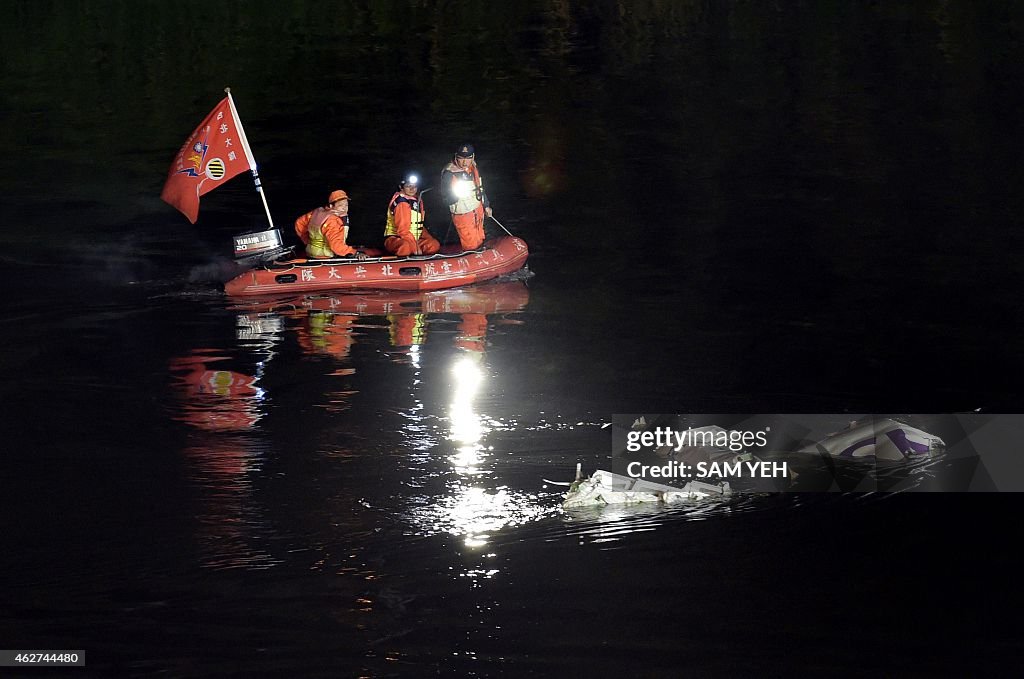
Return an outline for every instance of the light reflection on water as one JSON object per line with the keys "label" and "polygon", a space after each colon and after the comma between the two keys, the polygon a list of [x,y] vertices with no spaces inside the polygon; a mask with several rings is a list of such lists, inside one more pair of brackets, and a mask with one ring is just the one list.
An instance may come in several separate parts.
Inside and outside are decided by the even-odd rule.
{"label": "light reflection on water", "polygon": [[[179,398],[171,417],[192,427],[186,452],[189,479],[201,496],[198,519],[206,566],[217,568],[250,567],[273,562],[260,550],[243,546],[273,532],[253,519],[262,503],[258,482],[266,485],[265,456],[278,466],[276,447],[266,441],[276,432],[260,424],[282,399],[274,385],[302,383],[298,413],[306,403],[328,413],[293,441],[287,456],[312,462],[311,454],[354,466],[350,483],[329,466],[326,470],[335,485],[323,488],[322,502],[342,506],[362,494],[357,484],[374,476],[382,451],[400,462],[403,488],[435,487],[438,480],[446,485],[445,495],[422,500],[428,511],[417,518],[423,533],[454,532],[467,535],[467,544],[480,543],[488,532],[527,521],[543,510],[525,493],[465,483],[468,478],[491,475],[483,439],[492,421],[475,412],[474,402],[485,380],[488,323],[525,308],[528,298],[525,282],[519,280],[430,293],[313,295],[230,304],[227,310],[234,313],[234,345],[223,350],[198,348],[171,362],[172,385]],[[363,369],[382,370],[377,361],[409,367],[395,379],[371,387],[409,396],[404,405],[399,398],[388,414],[400,418],[395,433],[403,443],[398,451],[381,450],[375,436],[360,445],[351,428],[334,422],[361,396],[350,380]],[[451,403],[437,403],[430,382],[451,382]],[[453,349],[455,372],[435,370],[437,359]],[[381,348],[356,361],[351,353],[357,344]],[[455,333],[443,331],[454,316],[459,321]],[[325,512],[313,504],[307,513],[315,518]],[[404,500],[406,508],[422,501],[411,495]],[[442,453],[450,439],[456,446],[449,456]],[[289,412],[296,413],[296,404],[288,403]],[[311,480],[320,491],[321,479]]]}
{"label": "light reflection on water", "polygon": [[[450,368],[451,384],[447,440],[454,450],[446,457],[449,468],[440,474],[445,478],[443,495],[411,498],[412,509],[409,516],[419,535],[444,534],[459,537],[466,548],[494,547],[498,533],[519,529],[542,540],[576,537],[583,543],[603,544],[617,542],[632,534],[654,531],[667,524],[680,521],[708,521],[762,508],[761,496],[750,494],[720,500],[706,499],[669,507],[656,505],[610,506],[568,510],[561,509],[564,488],[553,489],[544,484],[538,484],[536,493],[524,488],[515,489],[503,482],[510,470],[500,467],[517,464],[495,460],[487,436],[495,431],[528,432],[592,427],[603,428],[603,423],[573,423],[545,422],[517,428],[515,420],[503,421],[478,412],[477,401],[484,391],[497,389],[501,375],[486,375],[483,353],[455,355]],[[467,564],[469,572],[490,577],[496,572]],[[588,451],[580,455],[601,464],[604,456]]]}
{"label": "light reflection on water", "polygon": [[474,354],[471,356],[460,356],[454,363],[451,370],[454,382],[453,394],[450,409],[451,432],[450,439],[458,443],[460,454],[474,452],[481,447],[480,442],[484,434],[481,418],[474,412],[473,402],[484,379],[483,371],[479,365],[483,355]]}
{"label": "light reflection on water", "polygon": [[[554,541],[569,539],[607,549],[622,549],[630,536],[658,531],[682,523],[724,520],[749,512],[770,511],[781,503],[792,508],[808,503],[797,494],[782,498],[750,494],[669,507],[649,505],[562,510],[563,488],[544,485],[553,466],[568,468],[581,461],[590,470],[608,465],[605,453],[598,447],[565,448],[561,437],[576,432],[596,441],[607,424],[603,417],[571,416],[549,410],[526,419],[508,405],[500,351],[492,358],[488,325],[526,307],[526,286],[518,282],[488,288],[412,297],[401,303],[380,295],[322,295],[233,306],[235,345],[221,349],[199,348],[172,362],[173,382],[180,398],[174,417],[194,430],[185,452],[192,482],[203,498],[196,517],[204,567],[215,568],[265,568],[340,540],[372,543],[376,538],[360,521],[379,521],[381,513],[403,525],[406,537],[454,537],[466,551],[459,575],[490,580],[500,571],[480,561],[500,555],[509,541]],[[259,517],[267,506],[259,484],[266,484],[267,463],[278,455],[263,424],[278,405],[274,386],[302,366],[303,400],[328,414],[322,440],[299,439],[287,455],[294,460],[324,459],[326,479],[311,481],[322,494],[304,513],[330,522],[340,534],[283,535],[293,549],[283,556],[266,547],[268,540],[282,537]],[[383,364],[392,364],[387,391],[405,395],[387,413],[399,445],[352,437],[349,425],[333,423],[371,394],[353,387],[350,379],[365,369],[372,374]],[[400,488],[367,493],[381,481],[376,469],[382,453],[395,462]],[[332,508],[359,505],[355,518],[340,523],[332,519]],[[353,354],[358,344],[373,350]]]}
{"label": "light reflection on water", "polygon": [[452,358],[449,369],[450,391],[447,440],[454,449],[446,458],[449,467],[445,472],[444,494],[439,497],[413,499],[416,504],[409,517],[421,535],[446,534],[461,538],[465,547],[476,549],[486,546],[496,531],[523,525],[553,513],[556,509],[540,503],[538,495],[511,488],[506,485],[493,486],[503,474],[499,474],[486,438],[493,428],[492,421],[477,412],[476,401],[484,387],[497,388],[501,375],[485,375],[485,352],[479,334],[468,336],[464,322],[455,341],[460,350]]}
{"label": "light reflection on water", "polygon": [[457,480],[448,480],[445,494],[414,510],[410,517],[421,535],[448,534],[462,539],[465,547],[478,548],[487,545],[497,531],[520,526],[557,513],[560,509],[541,503],[538,495],[503,487],[491,489],[478,485],[470,485]]}

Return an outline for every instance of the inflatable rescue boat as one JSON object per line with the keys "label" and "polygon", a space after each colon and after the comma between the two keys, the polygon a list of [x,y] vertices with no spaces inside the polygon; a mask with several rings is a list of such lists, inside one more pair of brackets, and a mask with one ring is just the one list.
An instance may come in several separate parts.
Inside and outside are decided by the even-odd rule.
{"label": "inflatable rescue boat", "polygon": [[363,249],[366,259],[345,258],[315,259],[300,257],[281,257],[261,262],[261,254],[280,255],[280,236],[275,231],[235,237],[236,261],[247,263],[256,260],[255,266],[225,283],[226,294],[233,296],[275,295],[294,293],[351,290],[380,290],[425,291],[456,287],[488,280],[517,271],[524,266],[528,256],[527,244],[517,237],[503,236],[487,241],[479,250],[464,252],[457,245],[445,247],[436,255],[400,257],[383,255],[377,250]]}

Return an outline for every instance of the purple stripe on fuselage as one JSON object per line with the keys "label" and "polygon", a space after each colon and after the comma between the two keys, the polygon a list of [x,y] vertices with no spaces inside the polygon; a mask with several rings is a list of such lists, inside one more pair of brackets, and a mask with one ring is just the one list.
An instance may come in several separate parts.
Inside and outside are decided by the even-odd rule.
{"label": "purple stripe on fuselage", "polygon": [[900,429],[896,429],[886,434],[896,447],[905,455],[924,454],[928,453],[930,449],[929,445],[924,443],[919,443],[909,440],[904,430]]}
{"label": "purple stripe on fuselage", "polygon": [[855,443],[848,447],[839,454],[838,457],[853,457],[853,453],[860,448],[870,445],[874,445],[877,440],[873,437],[865,439]]}

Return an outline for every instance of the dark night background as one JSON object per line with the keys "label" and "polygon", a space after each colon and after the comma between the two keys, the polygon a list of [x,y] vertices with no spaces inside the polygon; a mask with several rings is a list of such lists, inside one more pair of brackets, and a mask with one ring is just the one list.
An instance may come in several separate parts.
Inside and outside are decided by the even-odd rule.
{"label": "dark night background", "polygon": [[[774,494],[672,510],[563,513],[556,481],[606,466],[613,413],[884,413],[1021,412],[1021,252],[1024,5],[1010,2],[281,2],[4,2],[0,41],[0,258],[4,272],[0,398],[3,426],[0,648],[85,648],[88,676],[546,676],[558,673],[645,676],[768,674],[978,676],[1005,671],[1021,657],[1015,494]],[[292,241],[291,222],[341,187],[352,195],[353,243],[376,244],[393,187],[408,170],[435,178],[459,142],[472,141],[498,219],[530,245],[532,277],[471,294],[467,312],[425,312],[426,341],[410,347],[394,338],[408,311],[313,310],[296,302],[242,306],[219,290],[232,235],[266,225],[261,205],[244,175],[203,198],[196,226],[158,199],[173,154],[230,85],[278,227]],[[484,381],[474,399],[463,403],[452,367],[470,356]],[[466,330],[472,313],[488,317],[482,340]],[[435,206],[430,227],[444,235],[443,206]]]}

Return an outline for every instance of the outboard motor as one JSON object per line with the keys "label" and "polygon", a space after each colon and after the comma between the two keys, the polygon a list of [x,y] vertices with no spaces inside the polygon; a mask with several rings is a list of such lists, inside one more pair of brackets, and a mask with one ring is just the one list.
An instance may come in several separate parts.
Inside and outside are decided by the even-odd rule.
{"label": "outboard motor", "polygon": [[233,237],[235,262],[241,266],[250,267],[265,262],[274,260],[284,255],[291,253],[292,247],[283,245],[280,230],[275,228],[266,231],[241,234]]}

